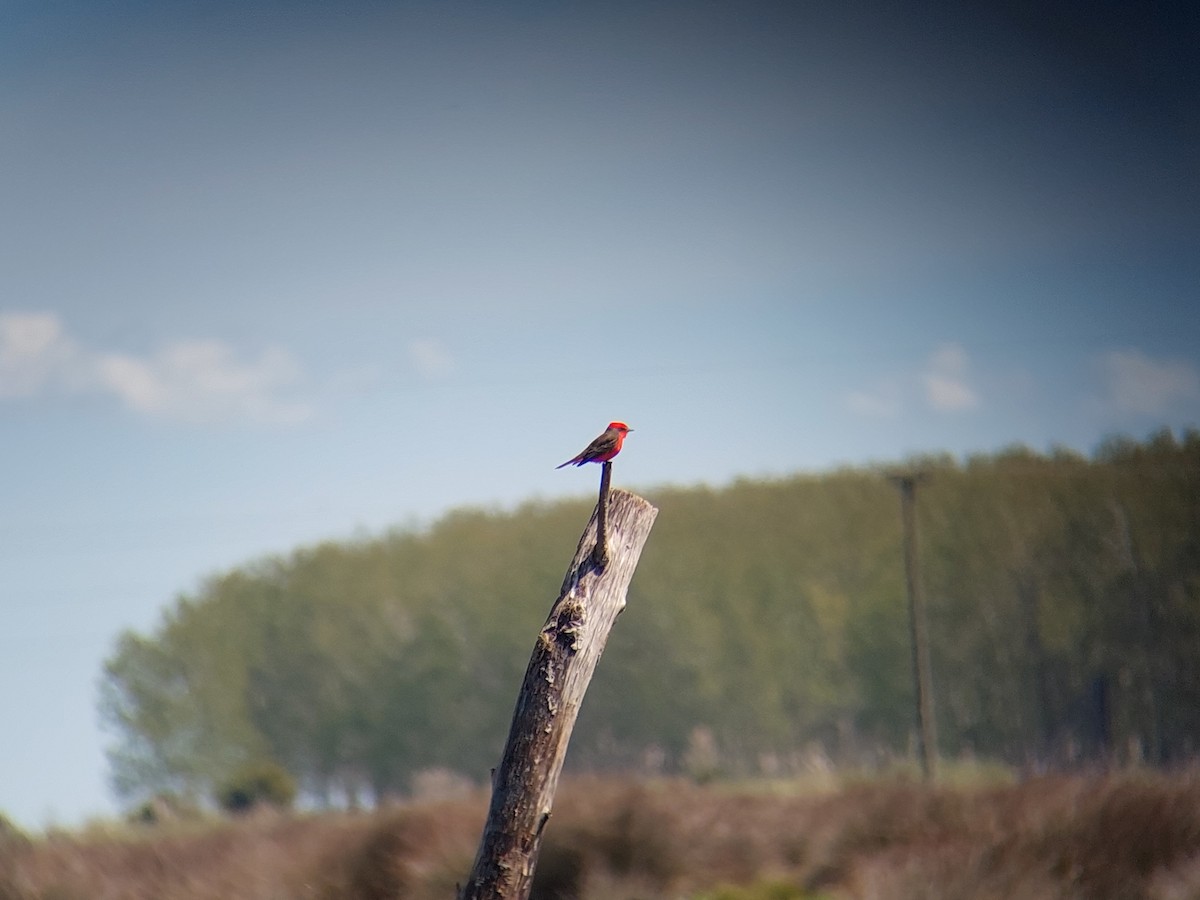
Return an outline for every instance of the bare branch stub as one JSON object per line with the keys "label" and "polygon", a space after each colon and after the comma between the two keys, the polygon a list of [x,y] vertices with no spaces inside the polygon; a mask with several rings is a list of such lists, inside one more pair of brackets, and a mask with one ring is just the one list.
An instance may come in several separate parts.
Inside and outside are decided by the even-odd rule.
{"label": "bare branch stub", "polygon": [[604,461],[602,465],[598,502],[596,510],[596,541],[593,553],[593,560],[597,566],[602,568],[608,564],[607,541],[607,510],[610,491],[612,461]]}

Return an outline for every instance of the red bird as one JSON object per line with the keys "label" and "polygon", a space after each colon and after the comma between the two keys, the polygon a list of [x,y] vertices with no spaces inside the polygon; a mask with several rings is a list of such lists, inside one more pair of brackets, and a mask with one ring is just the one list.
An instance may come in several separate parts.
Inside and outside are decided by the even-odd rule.
{"label": "red bird", "polygon": [[591,442],[580,454],[556,467],[560,468],[570,465],[580,466],[589,462],[595,462],[602,463],[610,460],[619,453],[626,435],[633,430],[622,422],[611,422],[605,431]]}

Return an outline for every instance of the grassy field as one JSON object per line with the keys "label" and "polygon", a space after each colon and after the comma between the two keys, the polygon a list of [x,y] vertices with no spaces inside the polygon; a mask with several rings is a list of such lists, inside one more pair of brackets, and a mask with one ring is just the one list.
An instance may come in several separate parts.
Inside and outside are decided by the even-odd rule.
{"label": "grassy field", "polygon": [[[905,780],[867,781],[822,791],[744,786],[587,779],[564,782],[545,839],[534,897],[594,900],[732,900],[1005,898],[1057,898],[1181,900],[1200,897],[1200,775],[1166,776],[1140,773],[1091,778],[1059,777],[990,786],[929,788]],[[479,795],[358,814],[257,814],[238,821],[200,820],[153,826],[96,824],[80,830],[28,837],[12,829],[0,829],[0,900],[449,900],[470,866],[487,799]]]}

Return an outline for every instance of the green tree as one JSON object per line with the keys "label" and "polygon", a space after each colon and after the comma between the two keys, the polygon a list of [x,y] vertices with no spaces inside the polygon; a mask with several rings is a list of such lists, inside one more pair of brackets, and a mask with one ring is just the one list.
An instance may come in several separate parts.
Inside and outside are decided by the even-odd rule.
{"label": "green tree", "polygon": [[[498,755],[529,654],[592,504],[586,502],[529,503],[513,511],[456,510],[431,525],[350,542],[329,542],[249,564],[208,580],[194,596],[177,598],[150,635],[121,635],[102,675],[102,712],[116,739],[110,755],[114,785],[130,801],[160,793],[208,796],[247,764],[276,759],[316,801],[368,799],[406,790],[422,768],[448,766],[482,782]],[[1042,764],[1113,752],[1164,761],[1193,754],[1200,710],[1200,434],[1107,440],[1090,460],[1059,448],[1044,456],[1019,446],[961,461],[938,455],[905,461],[930,473],[918,494],[919,544],[929,612],[935,700],[943,749]],[[879,467],[710,487],[645,490],[661,513],[579,720],[567,765],[681,767],[695,734],[704,734],[723,771],[751,772],[814,741],[849,763],[908,751],[914,716],[898,498]]]}

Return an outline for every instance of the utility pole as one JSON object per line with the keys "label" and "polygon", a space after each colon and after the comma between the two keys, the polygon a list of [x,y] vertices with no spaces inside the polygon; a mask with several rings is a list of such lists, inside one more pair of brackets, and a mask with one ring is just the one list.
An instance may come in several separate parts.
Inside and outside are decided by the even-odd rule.
{"label": "utility pole", "polygon": [[927,478],[924,472],[889,475],[900,491],[906,585],[909,607],[913,675],[915,688],[918,752],[925,780],[936,779],[937,761],[937,732],[933,706],[931,666],[928,643],[928,631],[922,585],[919,575],[915,508],[917,484]]}

